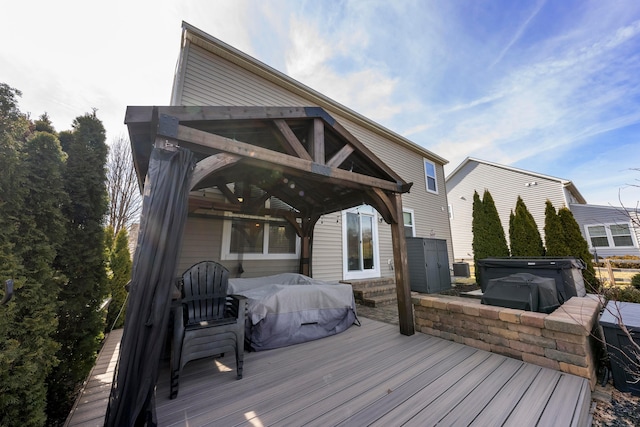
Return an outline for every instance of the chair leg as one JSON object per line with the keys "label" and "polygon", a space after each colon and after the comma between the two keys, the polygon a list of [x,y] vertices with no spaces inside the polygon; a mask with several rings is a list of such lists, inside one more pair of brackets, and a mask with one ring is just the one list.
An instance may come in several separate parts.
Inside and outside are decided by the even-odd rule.
{"label": "chair leg", "polygon": [[241,343],[238,343],[236,340],[236,352],[235,350],[236,355],[237,375],[237,379],[242,379],[243,373],[243,350],[242,346],[245,344]]}
{"label": "chair leg", "polygon": [[169,398],[171,399],[175,399],[177,397],[179,385],[179,379],[180,371],[178,370],[172,370],[171,374],[170,389],[170,394]]}

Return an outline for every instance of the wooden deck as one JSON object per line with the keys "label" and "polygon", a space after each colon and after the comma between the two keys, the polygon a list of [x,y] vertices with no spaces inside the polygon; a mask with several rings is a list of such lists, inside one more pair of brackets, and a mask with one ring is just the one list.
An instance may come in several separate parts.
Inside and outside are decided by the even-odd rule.
{"label": "wooden deck", "polygon": [[113,379],[113,377],[119,354],[120,343],[123,331],[122,329],[117,329],[109,333],[104,342],[95,364],[79,397],[76,401],[65,423],[65,427],[70,427],[81,426],[85,427],[92,426],[103,426]]}
{"label": "wooden deck", "polygon": [[409,337],[399,334],[397,326],[362,318],[362,327],[354,326],[339,335],[280,349],[245,354],[244,379],[236,380],[234,358],[230,355],[218,360],[206,359],[189,363],[183,371],[178,398],[169,401],[169,378],[168,365],[161,371],[157,391],[157,413],[159,426],[285,426],[375,425],[382,426],[408,425],[413,426],[452,425],[581,426],[590,426],[590,389],[586,379],[530,364],[419,333]]}

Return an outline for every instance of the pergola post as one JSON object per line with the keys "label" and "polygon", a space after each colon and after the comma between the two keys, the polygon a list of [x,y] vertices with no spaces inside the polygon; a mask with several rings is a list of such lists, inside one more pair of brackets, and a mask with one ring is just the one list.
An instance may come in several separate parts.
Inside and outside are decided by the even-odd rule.
{"label": "pergola post", "polygon": [[319,217],[316,216],[308,218],[303,218],[302,223],[300,228],[301,246],[299,273],[312,278],[311,259],[311,253],[313,237],[313,231],[317,222]]}
{"label": "pergola post", "polygon": [[412,335],[415,333],[413,317],[413,310],[411,300],[411,292],[409,282],[408,267],[406,250],[406,241],[403,221],[402,200],[401,194],[394,193],[392,199],[396,214],[395,216],[396,220],[391,222],[392,242],[393,248],[395,277],[399,320],[400,332],[404,335]]}

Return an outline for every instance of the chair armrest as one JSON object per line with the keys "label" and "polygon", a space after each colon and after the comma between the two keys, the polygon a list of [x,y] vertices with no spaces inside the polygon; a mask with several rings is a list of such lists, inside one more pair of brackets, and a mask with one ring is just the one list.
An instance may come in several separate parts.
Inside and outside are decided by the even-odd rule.
{"label": "chair armrest", "polygon": [[245,296],[232,294],[227,296],[227,303],[225,309],[228,316],[236,318],[241,319],[243,324],[246,316],[246,302],[247,298]]}

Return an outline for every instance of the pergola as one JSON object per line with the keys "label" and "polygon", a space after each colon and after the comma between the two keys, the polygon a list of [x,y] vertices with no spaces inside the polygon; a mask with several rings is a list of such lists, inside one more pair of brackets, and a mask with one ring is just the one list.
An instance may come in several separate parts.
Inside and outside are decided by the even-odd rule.
{"label": "pergola", "polygon": [[[168,148],[175,146],[190,149],[197,162],[190,185],[191,191],[216,187],[224,197],[224,202],[214,202],[190,197],[189,210],[206,209],[214,211],[285,218],[294,228],[301,239],[300,274],[311,275],[311,256],[314,227],[322,215],[366,204],[373,206],[391,227],[400,329],[401,334],[412,335],[414,331],[408,275],[401,194],[409,191],[412,184],[406,182],[321,107],[295,107],[129,106],[124,121],[128,125],[135,167],[141,184],[145,180],[153,147]],[[291,208],[265,209],[265,201],[272,197],[279,199]]]}

